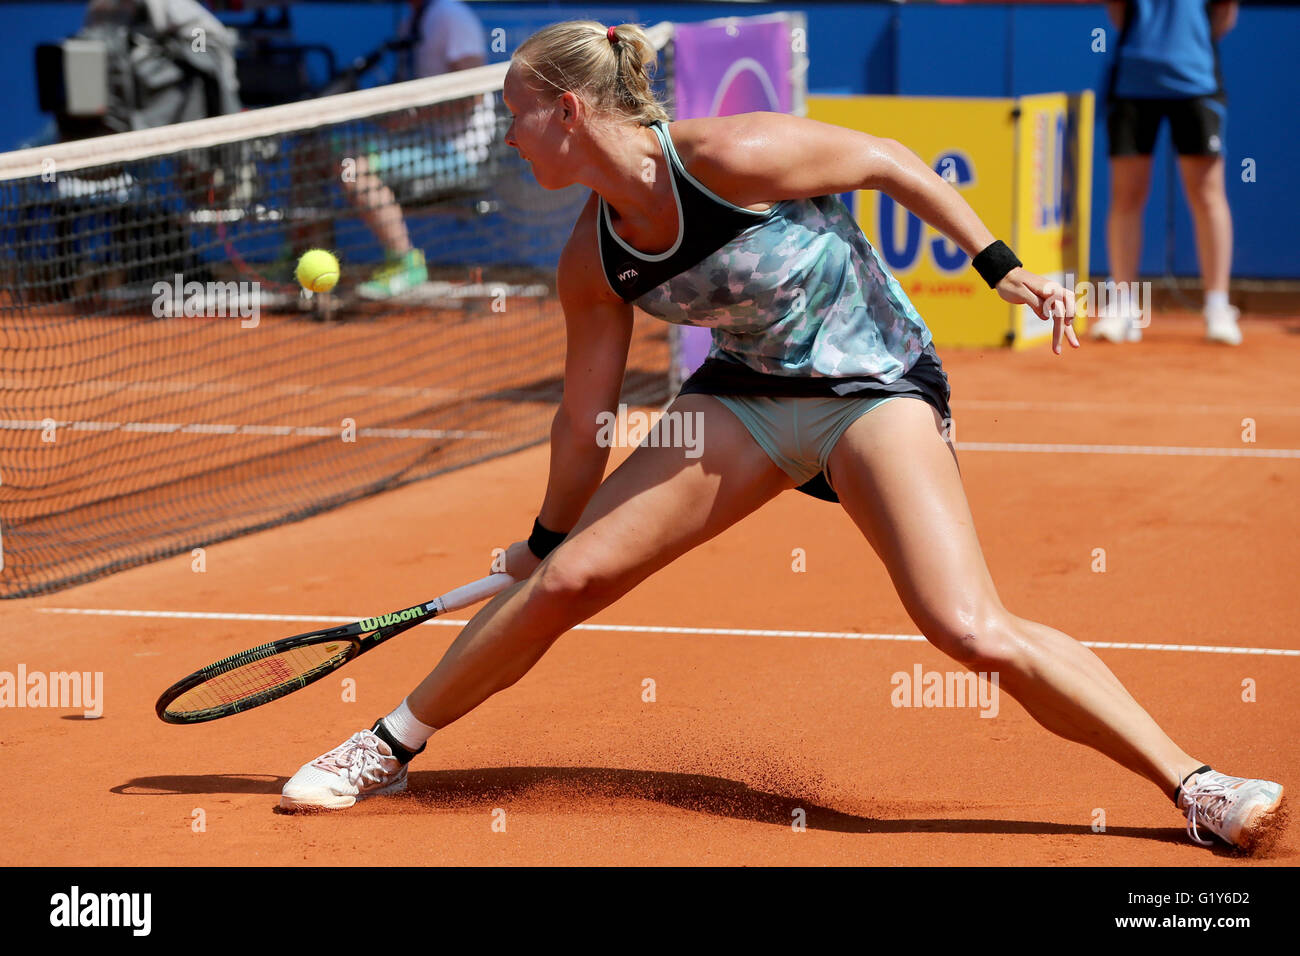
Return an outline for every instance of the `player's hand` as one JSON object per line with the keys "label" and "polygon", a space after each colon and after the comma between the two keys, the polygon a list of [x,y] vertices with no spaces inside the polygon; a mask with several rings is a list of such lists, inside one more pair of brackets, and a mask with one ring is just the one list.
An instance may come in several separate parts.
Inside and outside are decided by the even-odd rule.
{"label": "player's hand", "polygon": [[1055,354],[1061,354],[1061,343],[1063,336],[1074,349],[1080,345],[1072,323],[1076,313],[1074,291],[1018,266],[1010,272],[998,283],[996,290],[1003,299],[1013,304],[1028,305],[1041,320],[1053,322],[1052,347]]}
{"label": "player's hand", "polygon": [[497,571],[503,570],[507,573],[517,581],[521,581],[529,577],[542,561],[533,554],[526,541],[519,541],[509,546],[505,554],[505,565],[503,569],[495,561],[492,570]]}

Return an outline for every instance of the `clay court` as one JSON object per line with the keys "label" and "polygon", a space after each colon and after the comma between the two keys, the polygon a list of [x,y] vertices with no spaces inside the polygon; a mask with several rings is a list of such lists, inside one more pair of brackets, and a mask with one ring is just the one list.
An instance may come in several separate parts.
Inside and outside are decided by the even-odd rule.
{"label": "clay court", "polygon": [[[84,720],[79,709],[17,708],[6,712],[0,758],[8,810],[0,819],[0,862],[9,865],[942,865],[1295,866],[1300,839],[1293,827],[1264,859],[1192,845],[1167,797],[1094,752],[1050,736],[1004,693],[991,720],[974,708],[895,708],[891,675],[956,667],[917,636],[878,561],[840,508],[792,492],[668,568],[556,645],[523,681],[436,735],[412,768],[409,791],[330,814],[279,814],[279,788],[300,765],[388,712],[437,660],[468,612],[412,630],[311,688],[245,714],[197,726],[163,725],[152,710],[160,690],[202,664],[261,642],[421,602],[488,572],[492,551],[526,535],[546,484],[545,444],[363,499],[323,515],[209,546],[201,574],[188,553],[43,596],[0,602],[0,670],[104,672],[103,717]],[[1300,645],[1295,569],[1300,566],[1300,405],[1290,396],[1299,371],[1300,319],[1245,319],[1241,348],[1206,346],[1195,318],[1158,313],[1141,346],[1086,345],[1075,353],[940,350],[951,379],[961,468],[985,554],[1006,606],[1088,642],[1180,746],[1226,772],[1300,786]]]}

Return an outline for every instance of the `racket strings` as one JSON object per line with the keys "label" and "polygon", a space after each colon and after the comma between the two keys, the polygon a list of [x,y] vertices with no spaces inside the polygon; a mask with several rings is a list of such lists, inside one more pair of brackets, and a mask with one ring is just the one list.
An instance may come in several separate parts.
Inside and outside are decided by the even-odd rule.
{"label": "racket strings", "polygon": [[304,680],[323,669],[329,669],[347,655],[353,644],[346,641],[330,641],[290,649],[226,670],[182,694],[166,707],[170,714],[191,714],[223,707],[301,685]]}

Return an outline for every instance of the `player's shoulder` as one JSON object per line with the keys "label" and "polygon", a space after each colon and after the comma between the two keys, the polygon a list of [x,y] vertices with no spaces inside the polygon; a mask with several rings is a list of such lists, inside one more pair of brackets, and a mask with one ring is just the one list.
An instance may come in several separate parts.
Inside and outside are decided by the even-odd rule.
{"label": "player's shoulder", "polygon": [[674,147],[686,171],[714,194],[735,205],[752,208],[758,203],[770,203],[786,197],[774,180],[777,174],[798,162],[791,148],[801,149],[811,143],[818,144],[814,152],[819,159],[823,153],[836,151],[836,144],[826,142],[826,125],[798,117],[772,112],[753,112],[730,116],[685,120],[672,124],[669,130]]}
{"label": "player's shoulder", "polygon": [[579,216],[561,253],[557,275],[557,282],[562,299],[571,301],[621,303],[622,299],[614,293],[606,277],[600,257],[598,220],[599,210],[599,196],[592,190]]}
{"label": "player's shoulder", "polygon": [[670,130],[675,148],[685,158],[686,152],[714,157],[742,153],[758,141],[764,141],[787,134],[809,121],[788,114],[766,111],[756,111],[733,115],[679,120],[670,124]]}
{"label": "player's shoulder", "polygon": [[812,121],[781,113],[764,110],[727,116],[680,120],[671,124],[670,131],[674,147],[686,167],[720,170],[745,168],[761,157],[764,149],[800,134],[804,125]]}

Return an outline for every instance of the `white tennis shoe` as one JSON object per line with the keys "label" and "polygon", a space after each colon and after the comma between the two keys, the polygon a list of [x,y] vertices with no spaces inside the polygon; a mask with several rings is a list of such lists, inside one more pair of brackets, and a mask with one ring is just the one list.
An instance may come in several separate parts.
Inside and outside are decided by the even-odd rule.
{"label": "white tennis shoe", "polygon": [[388,744],[372,730],[363,730],[356,733],[346,742],[303,766],[283,787],[280,808],[293,810],[312,809],[340,809],[352,806],[360,799],[399,792],[406,788],[408,780],[407,767]]}
{"label": "white tennis shoe", "polygon": [[1213,841],[1200,838],[1201,827],[1230,844],[1244,850],[1264,849],[1275,840],[1285,826],[1285,815],[1278,812],[1283,798],[1283,786],[1272,781],[1234,777],[1211,770],[1200,772],[1194,783],[1183,786],[1179,794],[1178,807],[1187,812],[1187,832],[1194,841],[1203,845],[1211,845]]}
{"label": "white tennis shoe", "polygon": [[1236,307],[1227,306],[1222,308],[1207,308],[1204,313],[1206,324],[1206,337],[1208,341],[1232,345],[1239,345],[1242,341],[1242,335],[1238,323],[1240,312]]}
{"label": "white tennis shoe", "polygon": [[1142,340],[1142,329],[1127,311],[1107,308],[1089,327],[1089,334],[1095,340],[1104,340],[1114,343],[1137,342]]}

